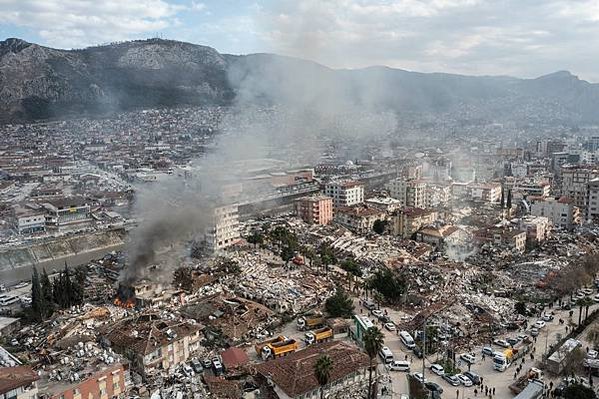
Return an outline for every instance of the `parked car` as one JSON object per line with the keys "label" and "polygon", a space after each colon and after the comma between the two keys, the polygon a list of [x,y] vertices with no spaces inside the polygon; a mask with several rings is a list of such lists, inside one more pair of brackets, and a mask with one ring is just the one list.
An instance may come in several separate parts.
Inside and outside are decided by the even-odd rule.
{"label": "parked car", "polygon": [[454,375],[450,375],[447,374],[443,375],[443,379],[451,385],[454,386],[459,386],[461,383],[459,379]]}
{"label": "parked car", "polygon": [[395,331],[396,329],[395,324],[391,322],[389,322],[384,325],[387,330],[390,331]]}
{"label": "parked car", "polygon": [[426,383],[427,381],[423,374],[419,372],[416,372],[411,375],[414,377],[414,378],[422,383]]}
{"label": "parked car", "polygon": [[435,363],[430,366],[430,370],[435,374],[439,376],[443,376],[444,374],[444,370],[442,366],[438,364]]}
{"label": "parked car", "polygon": [[486,356],[493,356],[494,350],[490,347],[483,347],[482,350],[482,354]]}
{"label": "parked car", "polygon": [[527,339],[529,337],[525,334],[520,334],[517,336],[518,340],[523,341]]}
{"label": "parked car", "polygon": [[506,340],[502,339],[496,339],[492,341],[494,342],[493,343],[499,346],[506,348],[510,347],[510,345]]}
{"label": "parked car", "polygon": [[480,377],[480,376],[475,373],[471,371],[467,371],[463,373],[466,377],[467,377],[476,385],[480,385],[481,382]]}
{"label": "parked car", "polygon": [[362,303],[365,308],[369,310],[375,309],[376,306],[374,302],[368,300],[364,300]]}
{"label": "parked car", "polygon": [[512,346],[514,346],[520,342],[519,339],[511,337],[509,337],[505,340]]}
{"label": "parked car", "polygon": [[423,357],[423,353],[422,349],[418,346],[415,346],[413,350],[413,353],[417,358],[422,359]]}
{"label": "parked car", "polygon": [[196,359],[192,359],[190,363],[195,373],[198,374],[202,372],[203,370],[203,368],[200,362]]}
{"label": "parked car", "polygon": [[599,294],[598,294],[594,296],[593,299],[595,302],[599,302]]}
{"label": "parked car", "polygon": [[218,376],[223,373],[223,367],[221,362],[219,358],[214,358],[212,361],[212,368],[215,375]]}
{"label": "parked car", "polygon": [[436,392],[440,394],[443,393],[443,388],[438,384],[434,382],[430,381],[429,381],[425,383],[426,388],[432,392]]}
{"label": "parked car", "polygon": [[191,376],[195,375],[195,374],[193,370],[189,365],[186,364],[182,365],[182,371],[184,375],[188,377],[193,377]]}
{"label": "parked car", "polygon": [[532,337],[538,336],[539,332],[539,329],[535,327],[533,327],[530,331],[531,336],[534,336]]}
{"label": "parked car", "polygon": [[599,356],[599,352],[595,350],[589,350],[586,357],[589,359],[595,359]]}
{"label": "parked car", "polygon": [[468,377],[463,374],[457,374],[456,377],[460,382],[460,383],[466,387],[469,387],[473,385],[473,383]]}
{"label": "parked car", "polygon": [[384,315],[383,311],[379,309],[376,309],[372,311],[372,314],[376,317],[378,318]]}
{"label": "parked car", "polygon": [[410,370],[410,363],[406,361],[401,361],[395,360],[390,363],[386,364],[386,368],[390,371],[402,371],[409,372]]}
{"label": "parked car", "polygon": [[460,355],[460,359],[464,360],[466,363],[471,364],[471,365],[475,363],[476,359],[474,355],[470,353],[464,353]]}
{"label": "parked car", "polygon": [[209,359],[203,359],[202,361],[202,365],[204,369],[210,369],[212,366],[212,361]]}
{"label": "parked car", "polygon": [[539,320],[535,322],[534,327],[540,329],[545,327],[546,326],[546,322],[542,320]]}
{"label": "parked car", "polygon": [[544,313],[542,317],[542,320],[546,322],[549,322],[554,320],[554,316],[551,314]]}

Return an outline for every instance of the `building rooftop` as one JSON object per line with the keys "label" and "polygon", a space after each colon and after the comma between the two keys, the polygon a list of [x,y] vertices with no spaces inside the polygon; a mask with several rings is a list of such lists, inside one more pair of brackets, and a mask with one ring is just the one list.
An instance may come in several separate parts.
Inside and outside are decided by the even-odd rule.
{"label": "building rooftop", "polygon": [[348,343],[336,341],[326,343],[313,345],[283,358],[276,359],[256,366],[257,371],[267,378],[271,379],[276,385],[290,397],[295,397],[314,390],[320,386],[313,371],[319,356],[328,355],[332,361],[332,365],[330,377],[330,383],[334,383],[359,370],[369,366],[369,359],[366,354]]}
{"label": "building rooftop", "polygon": [[10,367],[0,368],[0,394],[4,394],[12,390],[32,383],[38,380],[39,376],[28,366],[19,366],[15,367]]}
{"label": "building rooftop", "polygon": [[102,332],[103,336],[115,346],[127,348],[137,353],[145,355],[151,353],[159,346],[163,346],[176,339],[191,335],[200,330],[200,326],[184,322],[171,322],[157,319],[158,315],[144,315],[122,320],[104,328]]}

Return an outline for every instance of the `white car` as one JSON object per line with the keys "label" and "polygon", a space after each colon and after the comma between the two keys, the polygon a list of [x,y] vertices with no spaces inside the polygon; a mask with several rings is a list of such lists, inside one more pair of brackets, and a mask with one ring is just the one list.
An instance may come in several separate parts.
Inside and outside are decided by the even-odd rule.
{"label": "white car", "polygon": [[466,387],[469,387],[473,385],[472,381],[466,376],[462,374],[458,374],[455,376],[459,379],[460,383]]}
{"label": "white car", "polygon": [[535,322],[534,327],[540,329],[545,327],[546,326],[546,322],[542,320],[539,320]]}
{"label": "white car", "polygon": [[497,339],[493,340],[493,343],[504,348],[509,348],[510,346],[510,344],[504,339]]}
{"label": "white car", "polygon": [[599,294],[598,294],[594,296],[593,299],[595,302],[599,302]]}
{"label": "white car", "polygon": [[597,359],[598,355],[599,357],[599,352],[595,350],[589,350],[586,357],[589,359]]}
{"label": "white car", "polygon": [[395,331],[396,329],[396,327],[394,323],[390,322],[384,325],[387,330],[390,331]]}
{"label": "white car", "polygon": [[476,359],[474,355],[470,353],[464,353],[460,355],[460,359],[464,360],[467,363],[472,365],[473,364],[476,362]]}
{"label": "white car", "polygon": [[435,364],[437,363],[430,365],[430,370],[435,374],[439,376],[443,376],[444,375],[444,371],[443,367],[439,364]]}
{"label": "white car", "polygon": [[412,374],[415,379],[416,379],[422,383],[426,383],[427,380],[426,379],[423,375],[423,374],[419,372],[416,372]]}
{"label": "white car", "polygon": [[377,317],[377,318],[382,316],[384,314],[382,310],[378,310],[376,309],[372,311],[372,314]]}
{"label": "white car", "polygon": [[593,292],[593,290],[589,288],[586,288],[579,290],[586,295],[591,295]]}
{"label": "white car", "polygon": [[531,336],[534,336],[532,337],[538,336],[539,332],[539,329],[535,327],[533,327],[530,331]]}

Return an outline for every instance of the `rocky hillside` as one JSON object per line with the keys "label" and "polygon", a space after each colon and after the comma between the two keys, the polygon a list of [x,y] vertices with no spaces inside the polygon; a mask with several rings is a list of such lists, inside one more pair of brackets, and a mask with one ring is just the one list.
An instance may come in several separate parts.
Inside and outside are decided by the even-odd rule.
{"label": "rocky hillside", "polygon": [[182,104],[227,104],[234,97],[227,81],[227,61],[213,48],[172,41],[158,40],[137,41],[70,51],[53,49],[15,39],[9,39],[0,43],[0,113],[6,120],[15,118],[27,120],[83,114],[93,114],[136,107],[168,106]]}
{"label": "rocky hillside", "polygon": [[315,105],[332,109],[350,104],[397,111],[433,115],[450,115],[463,120],[482,119],[492,121],[510,120],[520,122],[599,123],[599,85],[586,82],[567,72],[559,72],[535,79],[519,79],[507,77],[474,77],[446,74],[426,74],[383,67],[374,67],[356,70],[334,70],[309,61],[267,54],[240,56],[224,55],[209,47],[174,41],[155,39],[122,43],[77,50],[57,50],[15,39],[8,39],[0,43],[0,121],[40,119],[78,115],[89,115],[140,107],[154,107],[187,104],[225,105],[237,102],[283,103],[288,106]]}

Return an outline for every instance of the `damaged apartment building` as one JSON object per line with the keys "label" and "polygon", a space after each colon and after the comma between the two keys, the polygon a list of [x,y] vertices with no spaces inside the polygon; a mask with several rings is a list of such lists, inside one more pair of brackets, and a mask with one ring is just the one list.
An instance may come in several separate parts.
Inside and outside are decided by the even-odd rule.
{"label": "damaged apartment building", "polygon": [[146,379],[163,371],[168,372],[189,359],[191,355],[199,351],[201,336],[201,326],[187,321],[165,320],[157,314],[142,314],[123,319],[114,323],[104,326],[100,329],[101,343],[130,360],[131,369]]}

